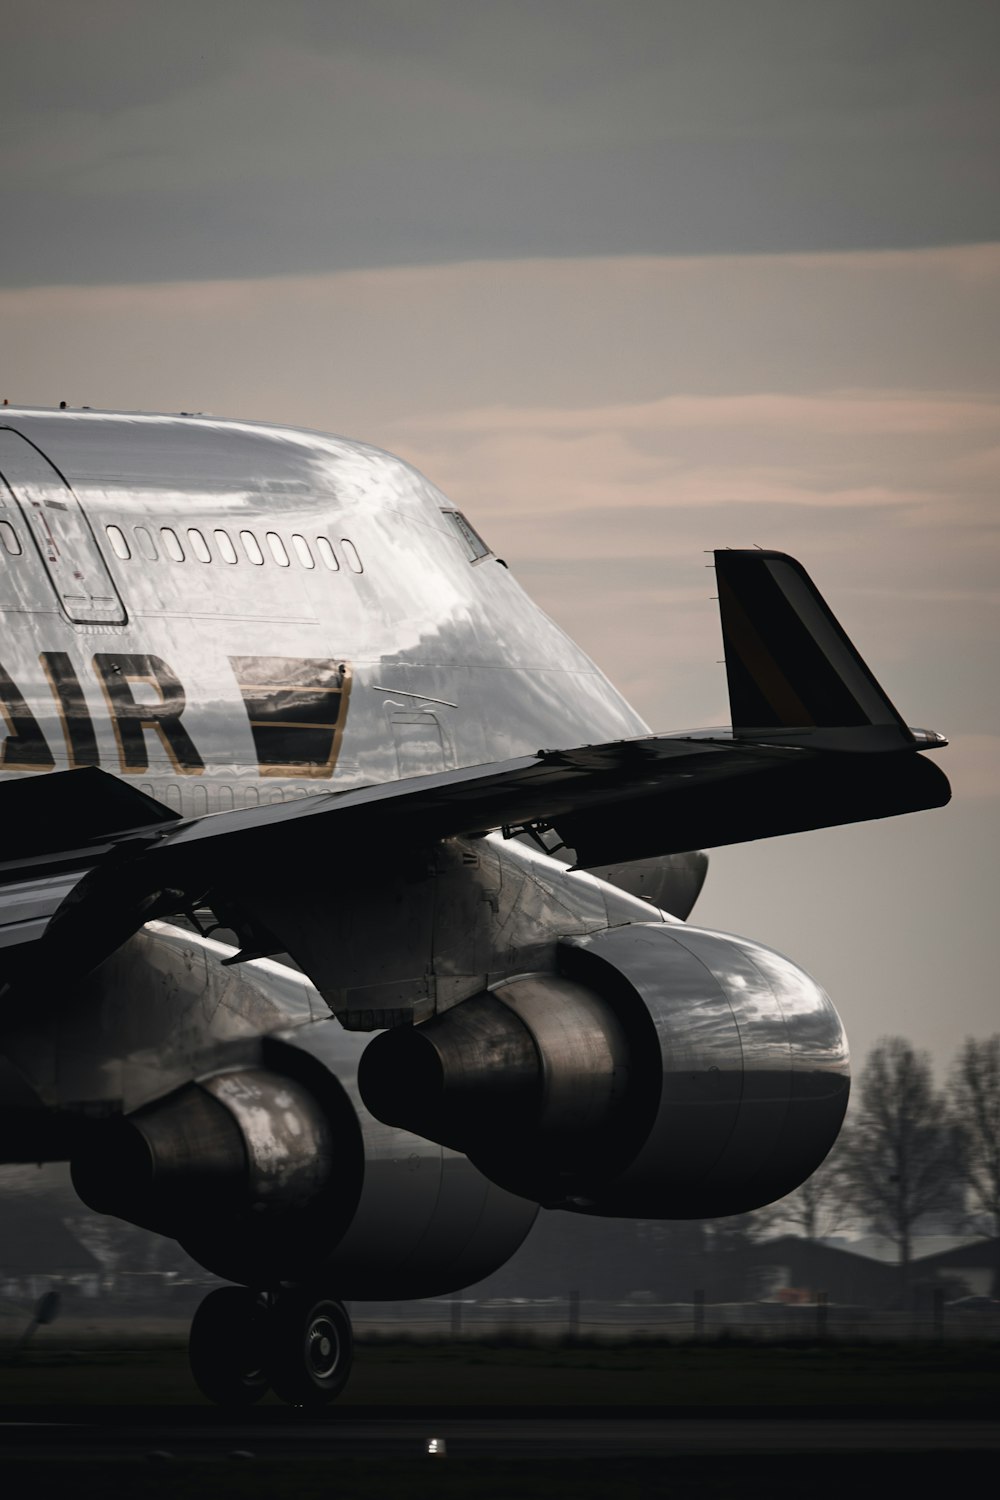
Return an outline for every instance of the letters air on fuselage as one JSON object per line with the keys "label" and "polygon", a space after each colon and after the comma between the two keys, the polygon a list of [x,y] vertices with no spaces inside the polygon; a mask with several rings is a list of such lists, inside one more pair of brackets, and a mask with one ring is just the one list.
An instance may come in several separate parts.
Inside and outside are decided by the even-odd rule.
{"label": "letters air on fuselage", "polygon": [[446,499],[403,462],[369,447],[321,435],[191,418],[133,417],[62,412],[6,412],[0,444],[0,605],[6,627],[0,657],[0,775],[96,766],[131,779],[181,813],[193,815],[307,794],[331,784],[346,787],[492,761],[550,746],[642,734],[646,727],[584,654],[541,613]]}

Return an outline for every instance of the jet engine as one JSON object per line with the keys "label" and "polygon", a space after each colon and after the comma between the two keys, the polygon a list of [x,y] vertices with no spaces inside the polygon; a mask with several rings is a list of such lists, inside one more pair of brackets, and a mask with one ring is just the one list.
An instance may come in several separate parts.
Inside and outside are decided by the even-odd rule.
{"label": "jet engine", "polygon": [[332,1018],[264,1037],[259,1065],[235,1067],[209,1075],[126,1115],[103,1121],[84,1134],[71,1164],[74,1187],[87,1205],[177,1239],[200,1264],[228,1279],[260,1288],[307,1280],[335,1285],[344,1298],[431,1296],[480,1279],[508,1260],[528,1233],[538,1208],[495,1184],[457,1153],[374,1120],[358,1098],[353,1079],[364,1040],[349,1036]]}
{"label": "jet engine", "polygon": [[749,940],[684,926],[641,922],[574,938],[558,945],[559,974],[531,973],[509,978],[417,1026],[396,1028],[376,1036],[361,1059],[360,1094],[375,1117],[462,1151],[495,1183],[546,1206],[602,1215],[680,1218],[735,1214],[775,1200],[797,1187],[821,1163],[836,1138],[848,1103],[849,1073],[846,1039],[838,1016],[823,989],[789,960]]}

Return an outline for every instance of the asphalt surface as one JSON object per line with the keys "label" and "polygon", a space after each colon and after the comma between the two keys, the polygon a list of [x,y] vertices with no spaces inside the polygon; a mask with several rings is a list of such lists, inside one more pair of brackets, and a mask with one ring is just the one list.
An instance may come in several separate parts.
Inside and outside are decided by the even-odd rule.
{"label": "asphalt surface", "polygon": [[50,1417],[6,1414],[0,1425],[0,1454],[8,1458],[46,1460],[148,1458],[207,1459],[239,1456],[296,1459],[338,1457],[412,1458],[429,1453],[432,1439],[451,1457],[521,1459],[656,1457],[694,1455],[994,1454],[1000,1450],[1000,1419],[777,1416],[656,1416],[588,1415],[489,1416],[430,1412],[402,1416],[264,1411],[237,1418],[197,1409],[145,1409],[141,1412],[82,1410]]}

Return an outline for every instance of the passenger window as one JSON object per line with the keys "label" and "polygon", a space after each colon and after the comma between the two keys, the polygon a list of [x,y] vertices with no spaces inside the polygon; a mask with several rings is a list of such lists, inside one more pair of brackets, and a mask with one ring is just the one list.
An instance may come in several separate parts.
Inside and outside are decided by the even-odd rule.
{"label": "passenger window", "polygon": [[238,560],[238,555],[234,544],[226,531],[219,529],[214,531],[214,536],[219,553],[223,560],[229,564],[236,564]]}
{"label": "passenger window", "polygon": [[153,538],[147,528],[138,526],[133,529],[141,554],[148,560],[154,561],[158,560],[158,553]]}
{"label": "passenger window", "polygon": [[106,525],[106,532],[116,556],[123,560],[130,560],[131,552],[127,539],[121,529],[114,525]]}
{"label": "passenger window", "polygon": [[203,534],[196,528],[189,528],[187,533],[192,550],[196,558],[203,563],[211,563],[211,553]]}
{"label": "passenger window", "polygon": [[161,527],[160,532],[164,549],[170,559],[176,562],[183,562],[185,557],[184,551],[179,539],[173,529],[168,527]]}
{"label": "passenger window", "polygon": [[328,539],[320,535],[316,540],[316,546],[322,561],[330,571],[339,571],[339,562],[332,546]]}
{"label": "passenger window", "polygon": [[20,555],[22,550],[17,534],[11,524],[6,521],[0,521],[0,542],[8,553],[15,556]]}
{"label": "passenger window", "polygon": [[348,539],[342,538],[341,543],[348,565],[352,571],[360,574],[364,571],[360,557],[354,544]]}
{"label": "passenger window", "polygon": [[299,561],[304,568],[311,569],[315,568],[315,563],[305,538],[298,534],[293,534],[291,539],[294,549]]}
{"label": "passenger window", "polygon": [[274,560],[279,566],[288,567],[290,561],[283,542],[279,535],[274,532],[267,532],[266,538],[270,552]]}
{"label": "passenger window", "polygon": [[264,557],[254,533],[248,530],[242,530],[240,536],[247,558],[252,564],[261,565],[264,561]]}
{"label": "passenger window", "polygon": [[463,542],[468,552],[470,561],[476,562],[491,554],[491,550],[463,515],[459,512],[454,510],[443,510],[442,514],[449,520]]}

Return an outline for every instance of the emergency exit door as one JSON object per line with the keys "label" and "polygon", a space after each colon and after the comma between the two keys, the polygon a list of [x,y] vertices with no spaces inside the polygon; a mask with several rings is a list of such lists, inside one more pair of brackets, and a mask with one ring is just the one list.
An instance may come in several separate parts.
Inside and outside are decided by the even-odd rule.
{"label": "emergency exit door", "polygon": [[33,444],[11,428],[0,428],[0,476],[13,498],[36,545],[60,607],[73,623],[126,623],[127,614],[86,517],[74,492],[55,468]]}

